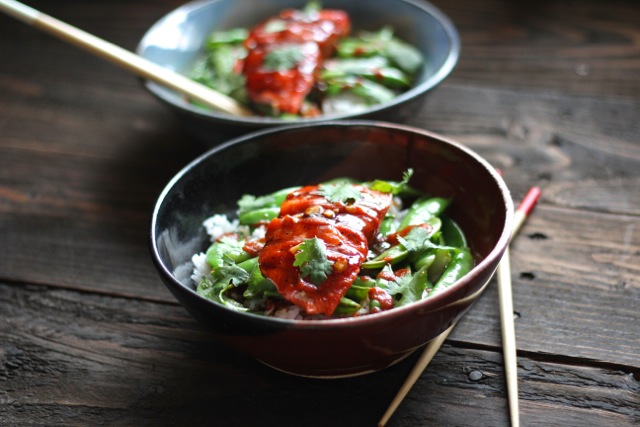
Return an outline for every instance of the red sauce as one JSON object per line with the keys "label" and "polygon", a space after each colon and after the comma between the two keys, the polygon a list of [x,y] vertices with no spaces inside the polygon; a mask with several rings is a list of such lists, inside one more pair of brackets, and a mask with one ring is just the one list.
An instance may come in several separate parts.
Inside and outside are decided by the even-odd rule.
{"label": "red sauce", "polygon": [[[391,203],[391,195],[374,191],[362,186],[356,185],[363,197],[351,204],[329,201],[318,190],[319,186],[310,186],[304,187],[290,194],[282,205],[279,217],[271,221],[267,228],[264,247],[258,260],[263,275],[274,282],[280,294],[286,299],[304,309],[307,314],[323,314],[331,316],[360,271],[360,266],[367,254],[369,244],[373,239]],[[324,282],[317,286],[301,276],[299,268],[294,266],[296,247],[305,240],[316,237],[325,242],[327,259],[333,262],[333,269]]]}
{"label": "red sauce", "polygon": [[[316,13],[305,13],[298,10],[288,9],[283,11],[276,17],[270,18],[252,29],[245,43],[248,53],[243,65],[243,72],[247,80],[246,85],[249,98],[254,103],[267,105],[276,112],[295,114],[300,113],[305,99],[315,83],[318,69],[324,59],[332,55],[338,40],[350,32],[350,20],[346,12],[338,10],[322,10]],[[272,70],[264,67],[265,58],[273,51],[286,46],[293,47],[302,53],[302,59],[289,69],[283,70]]]}
{"label": "red sauce", "polygon": [[391,234],[386,237],[386,241],[392,245],[395,245],[399,243],[398,237],[406,237],[410,233],[412,229],[417,228],[421,228],[425,229],[428,233],[432,233],[433,229],[433,225],[426,223],[422,223],[420,224],[407,226],[395,233]]}
{"label": "red sauce", "polygon": [[381,288],[374,287],[369,290],[368,294],[370,301],[377,301],[380,307],[372,308],[371,312],[373,313],[391,309],[394,307],[394,300],[392,296],[388,292]]}
{"label": "red sauce", "polygon": [[257,239],[255,240],[251,240],[247,241],[243,247],[243,250],[247,253],[253,257],[258,256],[264,246],[264,240],[262,239]]}

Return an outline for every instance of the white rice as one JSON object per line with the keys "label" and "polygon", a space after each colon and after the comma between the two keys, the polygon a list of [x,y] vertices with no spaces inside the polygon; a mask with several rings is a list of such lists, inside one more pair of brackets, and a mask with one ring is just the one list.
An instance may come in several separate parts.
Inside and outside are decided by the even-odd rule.
{"label": "white rice", "polygon": [[211,268],[208,264],[206,260],[206,253],[200,253],[192,256],[193,270],[191,276],[191,278],[196,285],[202,280],[202,278],[210,274],[211,272]]}
{"label": "white rice", "polygon": [[203,225],[209,235],[212,242],[218,239],[223,235],[227,233],[233,232],[238,226],[240,222],[236,219],[230,222],[225,214],[216,214],[206,219],[203,223]]}

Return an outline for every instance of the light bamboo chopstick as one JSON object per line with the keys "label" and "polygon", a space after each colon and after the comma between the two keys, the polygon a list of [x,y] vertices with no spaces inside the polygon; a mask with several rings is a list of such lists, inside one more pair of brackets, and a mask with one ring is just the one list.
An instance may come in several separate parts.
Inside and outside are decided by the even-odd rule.
{"label": "light bamboo chopstick", "polygon": [[[518,383],[517,378],[517,358],[512,290],[509,250],[508,245],[497,269],[497,273],[500,307],[501,326],[503,351],[511,425],[515,427],[519,427]],[[516,234],[537,202],[541,190],[537,187],[532,187],[525,196],[515,213],[513,232],[512,236]]]}
{"label": "light bamboo chopstick", "polygon": [[[513,320],[513,309],[512,304],[509,256],[508,246],[498,267],[498,272],[503,344],[503,353],[505,358],[509,404],[512,423],[514,427],[519,426],[519,420],[517,398],[517,373],[515,335]],[[455,326],[455,322],[453,325],[429,342],[405,381],[384,414],[378,423],[378,427],[384,427],[406,395],[435,355]],[[513,229],[511,239],[513,239],[518,232],[542,193],[538,187],[532,187],[525,196],[515,212]],[[507,304],[504,303],[503,299],[508,299]],[[505,333],[509,334],[505,340]],[[508,277],[508,282],[503,281]],[[508,323],[505,329],[505,322]],[[508,345],[504,344],[508,341]]]}
{"label": "light bamboo chopstick", "polygon": [[198,101],[212,108],[237,116],[244,116],[251,115],[250,111],[243,107],[233,99],[135,54],[65,23],[14,0],[0,0],[0,10],[8,15],[33,27],[48,33],[111,62],[145,79],[153,81],[183,94],[192,100]]}

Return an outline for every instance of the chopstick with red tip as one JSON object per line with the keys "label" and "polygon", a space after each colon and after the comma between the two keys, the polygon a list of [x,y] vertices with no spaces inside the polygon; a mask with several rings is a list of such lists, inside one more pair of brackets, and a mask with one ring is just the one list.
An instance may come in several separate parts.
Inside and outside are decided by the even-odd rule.
{"label": "chopstick with red tip", "polygon": [[[515,339],[515,330],[513,320],[513,308],[512,301],[508,246],[498,267],[498,282],[500,299],[503,347],[506,369],[509,404],[512,424],[515,427],[519,426],[519,416],[517,394],[517,367]],[[415,382],[426,368],[439,349],[455,326],[455,322],[453,325],[429,342],[405,381],[382,417],[378,423],[378,427],[384,427]],[[515,211],[511,241],[515,237],[535,206],[541,194],[540,187],[531,187]]]}
{"label": "chopstick with red tip", "polygon": [[[519,427],[518,383],[517,378],[517,358],[512,290],[509,251],[508,245],[497,269],[497,275],[499,295],[502,339],[506,378],[508,399],[511,423],[512,427]],[[532,187],[525,196],[515,212],[512,239],[517,233],[536,204],[542,191],[537,187]]]}

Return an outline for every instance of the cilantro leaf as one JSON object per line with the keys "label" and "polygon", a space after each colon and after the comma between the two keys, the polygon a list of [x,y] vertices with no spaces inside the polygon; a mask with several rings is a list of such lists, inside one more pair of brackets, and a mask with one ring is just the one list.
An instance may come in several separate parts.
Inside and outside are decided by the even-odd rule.
{"label": "cilantro leaf", "polygon": [[412,194],[416,193],[416,191],[410,187],[408,183],[411,178],[413,174],[413,169],[409,168],[403,174],[402,181],[398,182],[394,181],[375,180],[367,185],[373,190],[379,191],[385,193],[390,193],[394,195],[397,195],[401,193]]}
{"label": "cilantro leaf", "polygon": [[270,71],[285,71],[293,68],[305,57],[299,46],[293,45],[289,46],[284,46],[273,50],[265,56],[263,64],[264,68]]}
{"label": "cilantro leaf", "polygon": [[[424,292],[426,288],[431,286],[427,279],[427,268],[425,267],[412,274],[396,275],[395,280],[377,279],[377,286],[387,291],[396,301],[395,306],[401,306],[421,300]],[[387,273],[394,274],[391,266],[387,265],[383,270],[388,270]],[[378,277],[388,277],[390,274],[382,274]]]}
{"label": "cilantro leaf", "polygon": [[319,187],[320,193],[332,203],[342,202],[351,204],[363,197],[361,192],[356,187],[349,183],[345,182],[337,182],[339,183],[325,184],[321,184]]}
{"label": "cilantro leaf", "polygon": [[301,277],[308,277],[312,284],[319,285],[324,282],[333,269],[334,262],[328,259],[326,253],[326,244],[320,239],[315,237],[310,239],[305,239],[298,247],[298,251],[295,256],[295,260],[293,266],[300,268]]}
{"label": "cilantro leaf", "polygon": [[214,271],[213,277],[216,282],[221,282],[227,284],[231,284],[237,286],[246,282],[249,278],[249,273],[240,267],[236,264],[227,264]]}
{"label": "cilantro leaf", "polygon": [[421,227],[415,227],[403,238],[402,236],[398,236],[398,240],[407,251],[412,252],[422,251],[422,250],[439,247],[439,246],[431,242],[432,233]]}
{"label": "cilantro leaf", "polygon": [[229,264],[221,267],[214,271],[211,276],[205,276],[198,285],[196,291],[200,295],[211,300],[222,304],[233,309],[243,311],[248,311],[242,304],[224,293],[246,282],[249,277],[249,273],[235,264]]}

